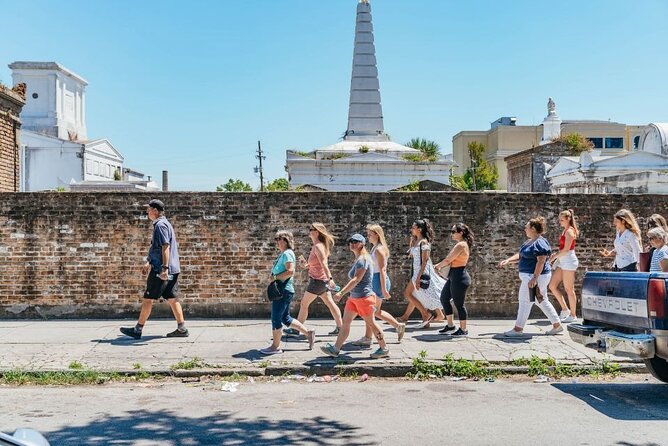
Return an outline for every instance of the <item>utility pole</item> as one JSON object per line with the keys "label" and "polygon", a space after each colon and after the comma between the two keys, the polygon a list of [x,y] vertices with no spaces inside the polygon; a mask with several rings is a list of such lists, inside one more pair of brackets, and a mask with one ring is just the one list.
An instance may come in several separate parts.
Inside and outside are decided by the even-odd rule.
{"label": "utility pole", "polygon": [[477,191],[476,177],[475,174],[476,165],[476,161],[473,156],[471,150],[469,149],[470,160],[471,166],[473,185],[473,191]]}
{"label": "utility pole", "polygon": [[263,156],[263,154],[260,141],[258,141],[258,146],[256,158],[259,160],[259,167],[255,167],[255,172],[258,173],[259,171],[260,179],[260,191],[264,191],[264,187],[263,168],[262,163],[263,159],[266,159],[266,156]]}

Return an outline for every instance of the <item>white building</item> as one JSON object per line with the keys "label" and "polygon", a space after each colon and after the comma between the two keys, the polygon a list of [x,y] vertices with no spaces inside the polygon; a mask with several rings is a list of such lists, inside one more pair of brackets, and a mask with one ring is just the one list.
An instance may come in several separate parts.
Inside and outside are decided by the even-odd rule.
{"label": "white building", "polygon": [[392,142],[384,129],[371,11],[369,0],[361,0],[358,4],[350,95],[348,125],[343,141],[307,153],[287,151],[287,169],[291,187],[303,186],[330,191],[371,191],[382,192],[396,189],[411,183],[427,180],[449,186],[450,171],[454,163],[448,156],[433,162],[408,160],[412,156],[420,155],[420,151]]}
{"label": "white building", "polygon": [[[71,189],[73,184],[81,185],[78,190],[85,189],[87,183],[114,182],[116,178],[122,179],[124,158],[107,139],[88,139],[85,116],[85,89],[89,82],[56,62],[15,62],[9,65],[14,82],[27,84],[26,103],[21,114],[22,128],[20,134],[21,166],[21,191],[51,190],[59,188]],[[138,181],[137,189],[142,189],[142,181]],[[158,189],[154,182],[148,187]]]}
{"label": "white building", "polygon": [[633,193],[668,194],[668,123],[653,123],[646,127],[640,137],[638,150],[619,155],[601,156],[603,154],[586,152],[577,157],[561,157],[547,173],[551,191],[557,193]]}

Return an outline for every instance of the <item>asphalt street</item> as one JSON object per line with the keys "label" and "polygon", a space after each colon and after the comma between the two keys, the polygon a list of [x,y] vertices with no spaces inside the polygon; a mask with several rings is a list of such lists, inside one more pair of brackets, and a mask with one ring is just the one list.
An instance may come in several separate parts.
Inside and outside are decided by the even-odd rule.
{"label": "asphalt street", "polygon": [[645,375],[636,374],[603,381],[588,379],[536,383],[528,376],[498,379],[492,382],[448,379],[423,382],[405,379],[349,379],[326,383],[282,378],[239,382],[235,392],[226,391],[235,385],[216,379],[169,380],[72,387],[0,386],[0,431],[9,432],[18,427],[30,427],[41,431],[53,445],[290,445],[537,445],[541,444],[647,446],[668,444],[668,387]]}

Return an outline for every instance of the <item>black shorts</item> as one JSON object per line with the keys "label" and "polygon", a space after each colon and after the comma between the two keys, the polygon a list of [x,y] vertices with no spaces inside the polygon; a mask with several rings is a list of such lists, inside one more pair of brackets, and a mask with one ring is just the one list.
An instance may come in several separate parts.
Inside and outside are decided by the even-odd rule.
{"label": "black shorts", "polygon": [[320,296],[325,294],[329,291],[327,287],[328,281],[321,280],[317,279],[310,278],[306,290],[306,292],[316,295]]}
{"label": "black shorts", "polygon": [[149,274],[147,279],[146,290],[142,298],[156,300],[160,298],[170,299],[177,298],[179,293],[179,290],[177,282],[179,274],[174,274],[172,280],[163,281],[158,277],[158,273],[152,270]]}

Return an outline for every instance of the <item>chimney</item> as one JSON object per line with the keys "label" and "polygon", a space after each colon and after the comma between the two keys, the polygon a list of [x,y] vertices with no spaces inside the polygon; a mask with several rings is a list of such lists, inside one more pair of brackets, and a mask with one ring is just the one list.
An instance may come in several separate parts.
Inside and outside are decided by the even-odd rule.
{"label": "chimney", "polygon": [[167,170],[163,170],[162,173],[162,191],[164,191],[165,192],[169,190],[168,187],[168,172]]}

